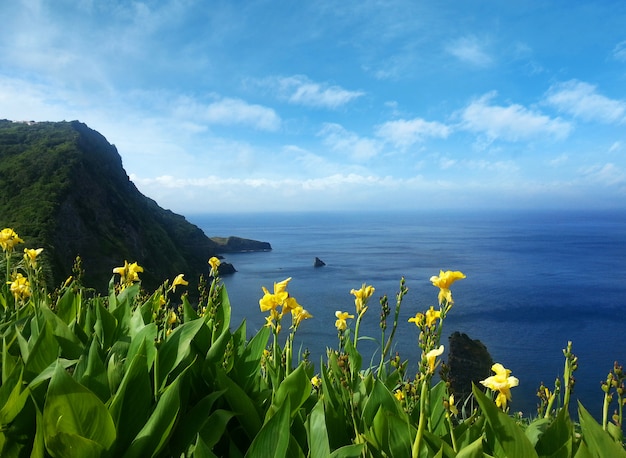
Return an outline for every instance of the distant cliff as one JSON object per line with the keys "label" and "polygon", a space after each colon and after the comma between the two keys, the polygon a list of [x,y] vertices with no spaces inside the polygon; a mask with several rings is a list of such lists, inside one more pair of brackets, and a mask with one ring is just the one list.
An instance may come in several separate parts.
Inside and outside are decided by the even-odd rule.
{"label": "distant cliff", "polygon": [[49,283],[54,287],[70,276],[74,259],[80,254],[85,272],[85,285],[105,290],[114,267],[123,265],[124,260],[137,261],[145,270],[141,278],[148,291],[180,273],[193,282],[202,274],[208,272],[207,259],[223,252],[270,250],[269,243],[236,238],[212,239],[182,216],[161,208],[156,202],[140,193],[124,171],[119,153],[102,135],[77,121],[67,122],[17,123],[0,119],[0,228],[13,227],[31,249],[43,247]]}

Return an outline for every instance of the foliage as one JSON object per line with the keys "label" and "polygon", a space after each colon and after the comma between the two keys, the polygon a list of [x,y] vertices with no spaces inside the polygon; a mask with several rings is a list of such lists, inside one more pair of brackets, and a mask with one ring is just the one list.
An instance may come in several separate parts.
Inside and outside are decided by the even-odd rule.
{"label": "foliage", "polygon": [[275,284],[272,292],[265,288],[259,306],[267,315],[267,325],[248,339],[245,320],[235,328],[231,322],[231,303],[218,275],[219,260],[209,260],[211,277],[200,282],[199,300],[193,306],[184,293],[175,304],[176,292],[187,285],[182,275],[166,281],[149,295],[141,289],[141,265],[125,262],[110,281],[108,296],[96,296],[82,285],[79,266],[59,290],[47,293],[37,252],[19,250],[22,240],[12,230],[0,233],[5,279],[0,289],[0,334],[2,338],[0,402],[0,456],[66,457],[221,456],[381,457],[388,456],[438,457],[547,457],[626,456],[623,444],[622,419],[624,373],[617,363],[606,380],[604,412],[616,401],[620,405],[610,422],[606,413],[601,424],[579,403],[577,422],[569,415],[569,401],[577,362],[569,343],[565,351],[565,374],[552,391],[541,386],[539,416],[531,420],[509,415],[508,408],[517,379],[501,365],[494,365],[495,375],[483,381],[490,389],[485,393],[475,386],[470,400],[455,400],[445,381],[432,382],[443,349],[440,343],[442,324],[454,306],[450,286],[465,276],[459,272],[442,272],[430,279],[439,290],[439,306],[413,316],[422,356],[412,377],[408,362],[390,355],[401,304],[408,291],[403,278],[392,309],[386,296],[381,297],[380,362],[370,367],[364,366],[359,350],[359,325],[367,316],[374,287],[364,285],[355,294],[355,328],[347,312],[337,311],[337,347],[328,349],[317,370],[307,358],[293,354],[294,334],[313,317],[287,291],[290,278]]}

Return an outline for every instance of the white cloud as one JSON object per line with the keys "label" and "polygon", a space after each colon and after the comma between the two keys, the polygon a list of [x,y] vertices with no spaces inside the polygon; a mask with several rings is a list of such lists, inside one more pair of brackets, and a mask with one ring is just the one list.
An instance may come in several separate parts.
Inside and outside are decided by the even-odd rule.
{"label": "white cloud", "polygon": [[448,126],[438,122],[430,122],[420,118],[408,120],[401,119],[387,122],[377,127],[376,131],[376,135],[381,138],[399,148],[406,148],[418,142],[422,141],[427,137],[432,137],[445,138],[450,134],[451,130]]}
{"label": "white cloud", "polygon": [[210,124],[233,125],[248,125],[260,130],[275,131],[279,129],[281,124],[281,119],[273,109],[255,104],[250,104],[240,99],[228,98],[223,98],[211,103],[205,104],[199,102],[189,97],[181,97],[175,102],[174,111],[178,117],[186,117],[192,120],[203,121]]}
{"label": "white cloud", "polygon": [[622,169],[612,163],[607,163],[602,165],[598,164],[592,166],[581,168],[580,172],[583,177],[590,182],[608,186],[620,185],[626,183],[626,175]]}
{"label": "white cloud", "polygon": [[569,161],[569,156],[566,154],[562,154],[548,161],[549,166],[558,167],[564,164]]}
{"label": "white cloud", "polygon": [[289,103],[311,107],[335,109],[340,107],[364,95],[363,91],[353,91],[345,89],[340,86],[314,82],[302,75],[296,75],[288,77],[271,78],[261,81],[261,85],[268,85],[275,88],[281,98],[286,99]]}
{"label": "white cloud", "polygon": [[475,132],[483,133],[491,140],[499,139],[509,141],[532,140],[538,137],[548,136],[560,139],[566,138],[571,130],[571,125],[559,118],[554,119],[520,105],[514,104],[507,106],[499,106],[490,104],[491,99],[495,97],[495,91],[483,96],[472,102],[461,112],[462,128]]}
{"label": "white cloud", "polygon": [[597,92],[596,86],[583,82],[575,80],[572,80],[554,85],[548,90],[546,98],[547,103],[555,107],[560,111],[569,114],[587,121],[597,121],[606,123],[619,122],[624,122],[626,119],[626,102],[618,100],[614,100],[602,95]]}
{"label": "white cloud", "polygon": [[478,67],[486,67],[492,64],[493,60],[490,55],[486,52],[484,43],[483,43],[474,36],[466,36],[453,41],[446,46],[445,50],[460,60]]}
{"label": "white cloud", "polygon": [[617,60],[624,62],[626,62],[626,40],[617,44],[613,50],[613,57]]}
{"label": "white cloud", "polygon": [[361,137],[355,133],[344,129],[341,125],[332,123],[326,123],[319,134],[323,139],[324,144],[328,146],[331,150],[345,154],[355,160],[360,161],[367,160],[379,154],[382,148],[381,143],[373,139]]}

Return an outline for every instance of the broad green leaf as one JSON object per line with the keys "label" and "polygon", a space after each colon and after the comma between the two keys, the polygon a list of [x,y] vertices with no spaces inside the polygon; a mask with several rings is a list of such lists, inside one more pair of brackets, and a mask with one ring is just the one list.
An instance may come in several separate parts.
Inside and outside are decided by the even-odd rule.
{"label": "broad green leaf", "polygon": [[190,303],[187,295],[185,293],[182,297],[183,307],[183,314],[184,322],[186,322],[198,319],[198,315],[196,311]]}
{"label": "broad green leaf", "polygon": [[84,351],[84,347],[81,342],[72,331],[66,323],[47,307],[42,305],[39,310],[43,317],[50,326],[54,336],[58,342],[61,348],[61,356],[62,356],[68,359],[78,359]]}
{"label": "broad green leaf", "polygon": [[540,456],[556,458],[568,458],[572,455],[573,439],[573,427],[567,409],[560,409],[556,417],[549,426],[539,438],[534,448]]}
{"label": "broad green leaf", "polygon": [[337,449],[330,454],[328,458],[357,458],[361,456],[365,447],[365,444],[353,444],[351,445],[347,445]]}
{"label": "broad green leaf", "polygon": [[48,392],[43,412],[44,438],[48,452],[57,457],[75,457],[98,456],[110,449],[116,438],[115,426],[107,409],[97,396],[74,380],[66,372],[61,364],[57,364],[48,388]]}
{"label": "broad green leaf", "polygon": [[288,398],[292,409],[289,415],[293,416],[295,413],[309,397],[311,393],[311,383],[303,364],[301,364],[283,380],[276,391],[271,406],[266,415],[266,420],[278,410]]}
{"label": "broad green leaf", "polygon": [[59,355],[59,345],[53,334],[50,323],[45,322],[36,340],[30,349],[29,355],[25,367],[25,377],[27,380],[43,371],[47,367],[54,362]]}
{"label": "broad green leaf", "polygon": [[23,408],[25,403],[28,398],[29,392],[22,384],[23,366],[15,366],[10,376],[7,379],[0,387],[0,425],[6,425],[10,424]]}
{"label": "broad green leaf", "polygon": [[76,291],[72,288],[65,288],[65,289],[61,297],[57,300],[56,307],[56,315],[68,326],[72,321],[76,319],[82,298],[81,297],[80,290]]}
{"label": "broad green leaf", "polygon": [[461,448],[457,453],[456,458],[483,458],[482,437],[480,437],[470,444],[465,447]]}
{"label": "broad green leaf", "polygon": [[541,437],[546,431],[551,424],[551,420],[547,418],[540,418],[533,421],[526,427],[524,432],[531,443],[536,448],[538,442]]}
{"label": "broad green leaf", "polygon": [[217,308],[215,320],[216,331],[220,334],[224,332],[229,329],[231,317],[231,307],[229,297],[226,288],[222,286],[219,292],[219,296],[220,306]]}
{"label": "broad green leaf", "polygon": [[626,450],[610,436],[608,432],[603,430],[601,425],[596,422],[596,421],[583,406],[579,400],[578,405],[578,413],[582,432],[583,440],[587,446],[588,451],[594,456],[599,457],[612,457],[610,458],[626,457]]}
{"label": "broad green leaf", "polygon": [[114,343],[109,352],[107,358],[107,377],[109,386],[111,393],[115,393],[117,391],[118,387],[121,382],[124,375],[124,369],[125,361],[130,345],[127,340],[119,340]]}
{"label": "broad green leaf", "polygon": [[371,423],[381,406],[387,411],[399,416],[403,416],[403,413],[396,399],[382,382],[378,379],[376,379],[371,393],[365,403],[363,410],[362,419],[364,424],[367,425]]}
{"label": "broad green leaf", "polygon": [[444,407],[443,401],[448,399],[448,391],[445,382],[441,381],[431,388],[430,395],[430,415],[429,430],[435,434],[441,437],[445,436],[448,432],[448,426],[446,418],[446,411]]}
{"label": "broad green leaf", "polygon": [[494,433],[496,444],[493,444],[494,451],[500,448],[503,454],[509,458],[529,458],[536,457],[537,454],[533,446],[522,430],[513,419],[497,408],[494,402],[490,399],[479,389],[473,384],[473,394]]}
{"label": "broad green leaf", "polygon": [[440,437],[430,432],[426,429],[424,432],[424,444],[427,446],[431,453],[436,453],[435,457],[439,456],[447,458],[454,458],[456,454],[451,446]]}
{"label": "broad green leaf", "polygon": [[185,323],[175,329],[172,333],[162,344],[157,354],[158,363],[157,368],[158,376],[157,381],[159,389],[163,387],[170,373],[174,372],[179,366],[184,359],[191,355],[191,345],[192,341],[196,335],[204,325],[203,320],[197,320]]}
{"label": "broad green leaf", "polygon": [[252,442],[245,456],[248,457],[271,457],[282,458],[287,456],[287,452],[291,435],[289,426],[290,424],[290,415],[291,409],[289,397],[288,396],[275,413],[263,426]]}
{"label": "broad green leaf", "polygon": [[116,444],[116,449],[121,452],[127,448],[148,419],[153,402],[149,371],[147,365],[146,344],[144,339],[137,350],[109,406],[109,411],[118,431],[118,440]]}
{"label": "broad green leaf", "polygon": [[142,458],[148,456],[155,456],[161,451],[168,441],[180,412],[181,408],[181,389],[182,381],[187,372],[183,371],[164,391],[148,420],[136,436],[124,455],[124,458]]}
{"label": "broad green leaf", "polygon": [[219,409],[211,413],[211,414],[202,425],[202,429],[199,432],[199,436],[206,445],[210,447],[214,447],[218,443],[222,436],[227,430],[228,422],[235,416],[232,412],[220,409]]}
{"label": "broad green leaf", "polygon": [[324,410],[324,403],[320,398],[307,417],[306,425],[309,448],[309,452],[310,458],[327,458],[330,454],[330,450]]}
{"label": "broad green leaf", "polygon": [[132,338],[126,358],[125,366],[127,368],[133,360],[137,352],[143,346],[143,342],[145,342],[144,352],[145,350],[147,358],[146,362],[148,371],[152,366],[156,357],[157,351],[154,345],[157,337],[158,329],[155,323],[150,323],[141,329]]}
{"label": "broad green leaf", "polygon": [[395,415],[389,415],[387,419],[389,431],[389,440],[390,456],[398,457],[403,456],[410,456],[413,441],[417,432],[415,427],[409,425],[406,416],[402,417],[402,418]]}
{"label": "broad green leaf", "polygon": [[[100,398],[104,402],[108,401],[111,395],[108,383],[108,379],[105,365],[100,356],[100,346],[95,335],[85,359],[79,361],[74,376],[81,384],[90,390]],[[84,364],[84,370],[79,376],[79,366]]]}
{"label": "broad green leaf", "polygon": [[117,319],[106,309],[102,303],[97,302],[95,312],[96,310],[96,320],[94,324],[94,331],[103,347],[105,350],[111,347],[114,343],[117,326]]}
{"label": "broad green leaf", "polygon": [[17,340],[17,334],[14,334],[10,340],[7,340],[7,335],[4,335],[2,341],[3,345],[2,350],[2,375],[1,380],[4,384],[18,363],[18,361],[22,362],[19,357],[11,355],[10,352],[11,345]]}
{"label": "broad green leaf", "polygon": [[261,330],[259,330],[247,344],[240,358],[235,361],[231,376],[248,392],[253,391],[254,384],[258,382],[258,370],[262,356],[267,344],[270,334],[270,328],[264,326]]}
{"label": "broad green leaf", "polygon": [[224,397],[228,403],[231,409],[237,416],[237,418],[250,440],[253,440],[261,428],[262,422],[255,403],[249,397],[247,393],[221,370],[217,370],[216,375],[216,380],[219,386],[224,392]]}
{"label": "broad green leaf", "polygon": [[217,458],[217,456],[213,453],[211,449],[203,440],[199,435],[196,440],[195,446],[193,450],[193,458]]}
{"label": "broad green leaf", "polygon": [[[171,448],[172,454],[178,456],[194,442],[197,435],[205,426],[213,414],[209,415],[215,401],[221,397],[224,393],[223,391],[217,391],[209,394],[197,402],[188,412],[184,413],[177,425],[171,441]],[[210,429],[218,427],[220,425],[209,423]],[[229,414],[227,422],[234,414],[227,412]],[[206,444],[212,446],[208,441],[204,438]]]}

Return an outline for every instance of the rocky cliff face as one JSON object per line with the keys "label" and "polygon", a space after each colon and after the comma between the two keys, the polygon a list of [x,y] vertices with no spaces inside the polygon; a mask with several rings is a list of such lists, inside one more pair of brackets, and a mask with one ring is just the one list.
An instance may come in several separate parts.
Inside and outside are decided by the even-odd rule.
{"label": "rocky cliff face", "polygon": [[40,123],[28,124],[0,120],[0,226],[14,228],[30,247],[43,247],[47,263],[51,266],[48,275],[53,286],[57,285],[70,275],[74,259],[80,255],[85,271],[85,283],[99,290],[105,290],[114,267],[123,265],[124,260],[136,261],[146,269],[141,279],[148,290],[156,287],[166,279],[183,272],[192,282],[208,270],[207,259],[221,252],[272,247],[243,239],[233,247],[208,238],[200,228],[186,221],[184,217],[163,209],[154,201],[140,193],[124,171],[119,153],[102,135],[79,122]]}

